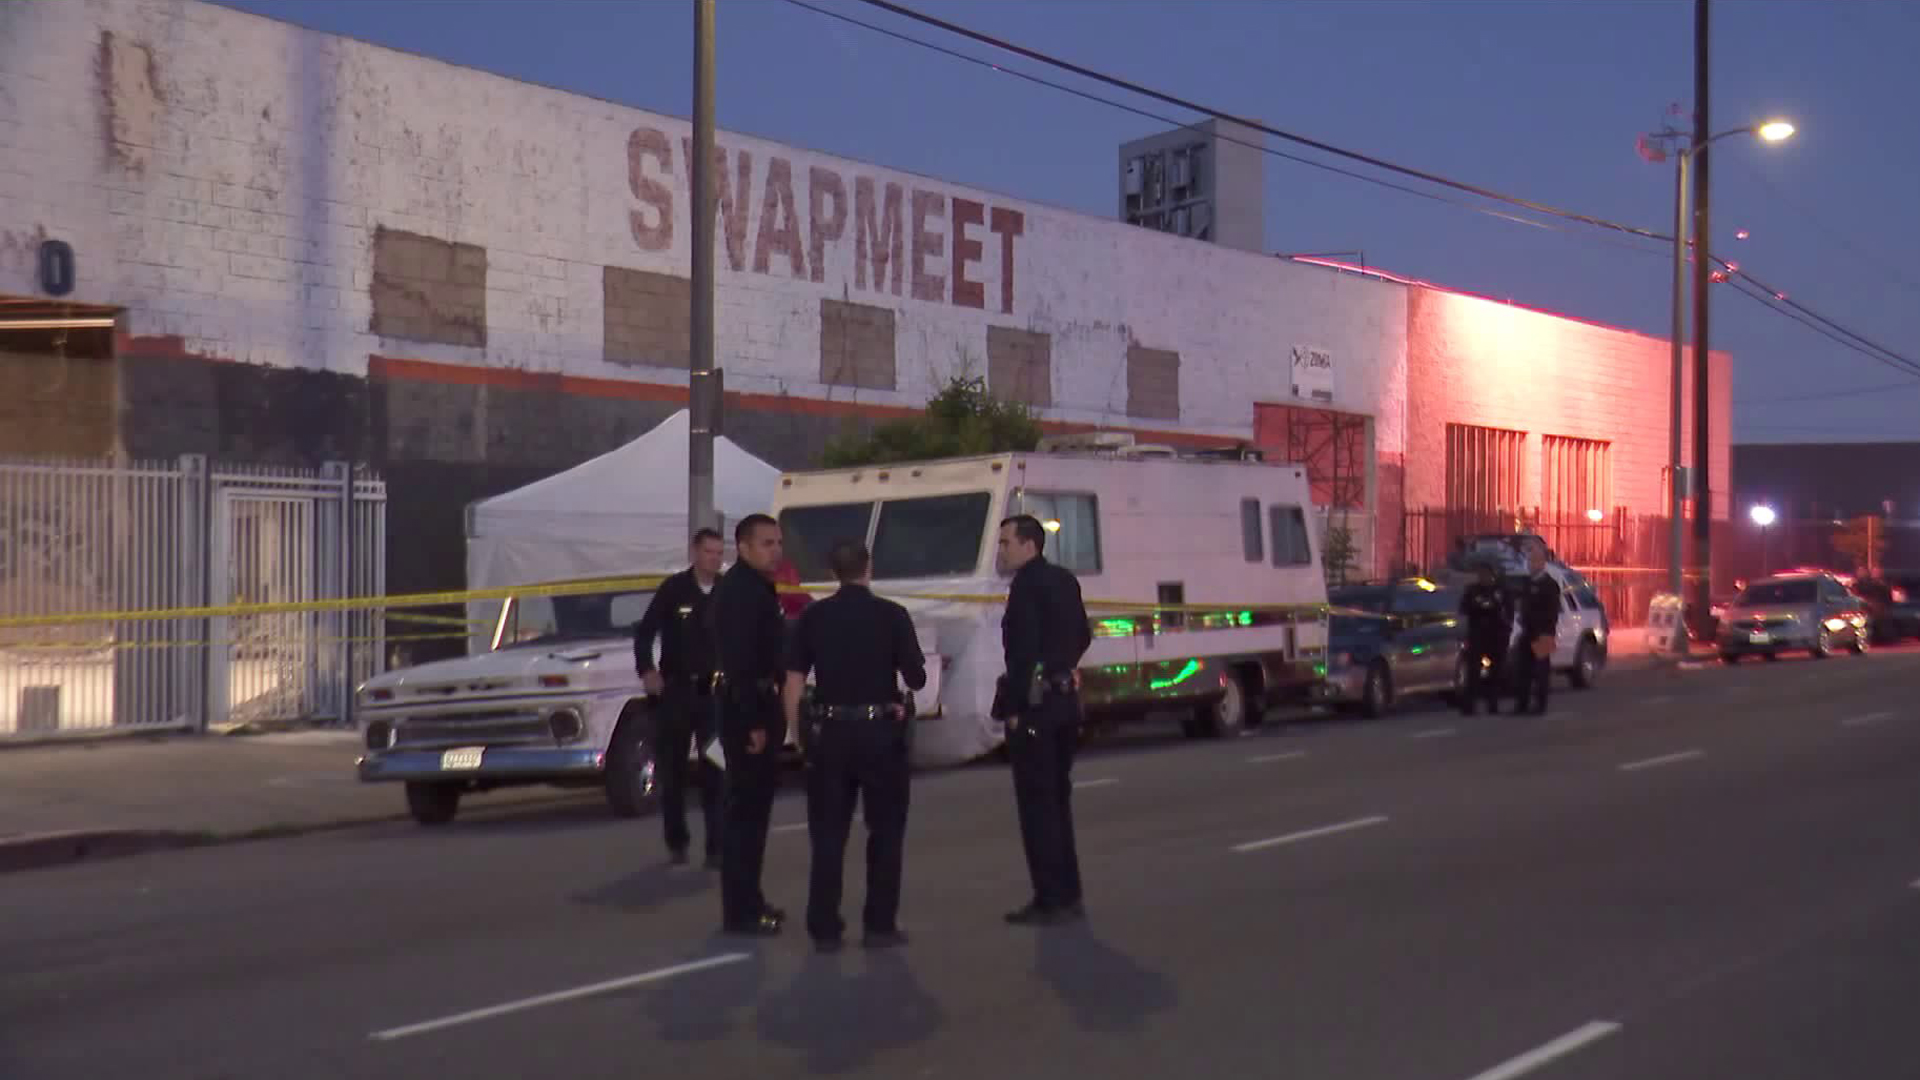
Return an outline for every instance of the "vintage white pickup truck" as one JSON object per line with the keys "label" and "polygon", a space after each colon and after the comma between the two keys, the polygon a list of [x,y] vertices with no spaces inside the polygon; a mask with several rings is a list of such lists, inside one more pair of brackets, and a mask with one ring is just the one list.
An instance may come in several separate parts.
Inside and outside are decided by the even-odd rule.
{"label": "vintage white pickup truck", "polygon": [[366,782],[404,782],[409,810],[422,825],[452,821],[464,794],[515,785],[600,786],[616,814],[634,816],[647,810],[655,792],[646,698],[635,672],[631,628],[642,616],[652,594],[649,590],[611,589],[575,595],[513,597],[503,605],[489,651],[384,673],[366,682],[358,691],[357,718],[366,751],[358,762],[359,777]]}

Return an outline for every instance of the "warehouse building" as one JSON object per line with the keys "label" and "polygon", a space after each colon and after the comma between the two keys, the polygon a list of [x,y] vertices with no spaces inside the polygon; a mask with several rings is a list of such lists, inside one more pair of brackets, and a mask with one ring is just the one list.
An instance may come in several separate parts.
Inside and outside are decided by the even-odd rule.
{"label": "warehouse building", "polygon": [[[631,441],[685,403],[689,346],[690,125],[682,119],[552,90],[191,0],[73,1],[0,7],[0,453],[162,459],[184,454],[295,465],[342,459],[387,479],[389,590],[459,587],[462,507]],[[718,353],[725,374],[727,435],[780,468],[806,467],[847,426],[914,414],[952,375],[982,375],[997,394],[1027,403],[1055,430],[1128,429],[1145,441],[1198,446],[1251,442],[1310,467],[1317,501],[1357,538],[1356,573],[1383,573],[1425,558],[1440,528],[1528,513],[1611,522],[1661,512],[1666,498],[1666,342],[1383,274],[1226,247],[725,131],[719,136]],[[1718,436],[1711,465],[1717,509],[1724,514],[1726,440]],[[1727,358],[1714,355],[1714,411],[1727,415]]]}

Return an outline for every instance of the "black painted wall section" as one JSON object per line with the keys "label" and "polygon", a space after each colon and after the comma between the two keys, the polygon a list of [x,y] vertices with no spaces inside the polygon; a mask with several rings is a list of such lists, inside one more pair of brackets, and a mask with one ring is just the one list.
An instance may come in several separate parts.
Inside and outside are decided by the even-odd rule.
{"label": "black painted wall section", "polygon": [[[371,465],[387,482],[387,586],[389,594],[461,589],[465,583],[465,510],[469,503],[531,483],[638,438],[681,407],[675,403],[570,394],[552,390],[362,377],[187,358],[121,357],[121,435],[128,454],[142,458],[168,458],[189,452],[235,462],[314,466],[331,459]],[[743,448],[781,469],[811,467],[830,439],[866,421],[792,411],[744,408],[730,398],[724,433]],[[414,642],[412,661],[460,653],[462,642]],[[420,625],[394,623],[391,633],[419,633]]]}

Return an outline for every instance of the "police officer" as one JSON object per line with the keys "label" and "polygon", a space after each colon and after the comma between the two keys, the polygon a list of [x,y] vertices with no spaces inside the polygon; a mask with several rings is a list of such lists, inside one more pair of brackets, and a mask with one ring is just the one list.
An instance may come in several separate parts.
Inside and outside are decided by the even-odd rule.
{"label": "police officer", "polygon": [[1005,917],[1015,925],[1045,925],[1083,917],[1084,911],[1071,811],[1071,767],[1078,735],[1079,709],[1076,667],[1093,640],[1079,585],[1072,573],[1044,559],[1046,533],[1038,519],[1023,514],[1001,521],[998,540],[1000,564],[1013,573],[1002,626],[1006,671],[997,688],[991,715],[1006,722],[1019,822],[1033,889],[1031,902]]}
{"label": "police officer", "polygon": [[1529,575],[1522,588],[1515,619],[1517,630],[1516,712],[1546,713],[1551,675],[1551,660],[1561,608],[1561,586],[1547,571],[1547,555],[1543,545],[1534,540],[1526,545]]}
{"label": "police officer", "polygon": [[[720,532],[702,527],[692,537],[692,566],[667,578],[655,593],[642,619],[635,625],[635,668],[648,694],[654,697],[656,767],[666,844],[673,864],[686,864],[690,836],[684,807],[691,747],[704,746],[715,737],[713,640],[705,630],[708,599],[718,580],[724,548]],[[724,774],[704,752],[698,758],[707,870],[720,868]],[[653,654],[656,637],[660,642],[661,656],[657,670]]]}
{"label": "police officer", "polygon": [[721,697],[721,740],[727,774],[721,874],[724,930],[733,933],[770,937],[780,931],[786,913],[768,904],[760,886],[772,804],[779,784],[783,724],[780,715],[778,681],[781,677],[784,622],[773,577],[783,551],[779,523],[761,513],[743,518],[734,531],[738,558],[715,587],[710,606]]}
{"label": "police officer", "polygon": [[1476,565],[1477,580],[1464,591],[1459,609],[1468,627],[1465,653],[1466,677],[1459,706],[1464,715],[1473,715],[1480,700],[1484,699],[1489,714],[1496,714],[1508,643],[1512,628],[1512,617],[1507,595],[1501,587],[1495,566],[1487,561]]}
{"label": "police officer", "polygon": [[[870,592],[870,553],[863,543],[844,539],[831,548],[828,561],[840,585],[839,591],[804,611],[790,642],[783,699],[785,720],[807,755],[808,821],[812,852],[806,926],[818,949],[829,952],[840,947],[844,926],[839,913],[843,882],[843,860],[856,798],[861,801],[869,834],[863,944],[872,949],[905,943],[897,925],[909,783],[909,698],[899,692],[896,673],[912,691],[926,684],[925,660],[907,610]],[[809,716],[801,716],[807,672],[815,674],[816,690]]]}

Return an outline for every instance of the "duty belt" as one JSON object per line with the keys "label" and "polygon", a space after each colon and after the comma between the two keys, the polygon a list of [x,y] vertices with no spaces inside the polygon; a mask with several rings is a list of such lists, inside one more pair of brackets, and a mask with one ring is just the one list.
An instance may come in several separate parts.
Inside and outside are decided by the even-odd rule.
{"label": "duty belt", "polygon": [[817,717],[826,720],[874,720],[892,717],[897,706],[890,704],[874,705],[835,706],[829,705],[818,705],[814,706]]}

